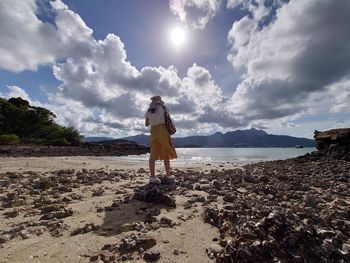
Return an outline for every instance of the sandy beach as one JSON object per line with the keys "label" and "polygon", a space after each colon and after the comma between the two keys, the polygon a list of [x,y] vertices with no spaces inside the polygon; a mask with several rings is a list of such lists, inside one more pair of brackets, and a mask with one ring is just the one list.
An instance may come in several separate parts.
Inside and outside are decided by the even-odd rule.
{"label": "sandy beach", "polygon": [[[205,246],[210,243],[213,236],[218,236],[218,230],[207,224],[201,224],[200,215],[202,210],[198,208],[196,214],[182,208],[187,198],[179,196],[176,197],[177,208],[169,210],[166,206],[147,204],[134,200],[120,206],[118,210],[97,212],[99,208],[109,207],[114,203],[132,195],[135,186],[146,184],[148,179],[147,166],[147,162],[112,159],[108,157],[88,157],[70,156],[68,157],[41,157],[17,158],[9,157],[0,159],[0,180],[12,175],[21,177],[17,183],[11,187],[3,187],[1,199],[9,193],[17,192],[22,195],[21,187],[29,176],[34,180],[53,176],[58,171],[84,171],[89,174],[96,172],[127,174],[125,179],[118,177],[115,181],[115,176],[111,176],[110,180],[80,186],[59,194],[59,196],[48,193],[49,198],[60,199],[74,195],[77,199],[65,201],[66,207],[74,211],[73,215],[54,222],[64,229],[56,237],[44,230],[42,232],[43,226],[31,226],[36,229],[33,233],[28,226],[31,222],[36,222],[41,216],[40,210],[32,208],[30,204],[34,202],[35,197],[27,196],[24,204],[7,208],[1,208],[1,218],[0,227],[1,231],[25,227],[21,234],[15,238],[3,243],[0,250],[0,262],[89,262],[91,256],[96,255],[104,244],[117,242],[131,231],[119,232],[115,230],[126,224],[126,229],[131,225],[142,222],[144,215],[136,215],[137,209],[154,208],[159,209],[160,213],[157,217],[161,218],[165,216],[176,223],[176,227],[158,229],[149,231],[148,235],[156,237],[158,241],[157,246],[162,252],[162,262],[197,262],[199,254],[204,262],[213,262],[205,254]],[[203,166],[203,164],[175,164],[174,169],[184,169],[200,171],[209,169],[221,169],[225,166],[231,168],[238,165],[222,164],[218,163],[212,166]],[[100,230],[70,237],[70,231],[91,223],[100,226]],[[159,174],[165,173],[161,162],[157,162],[157,170]],[[16,216],[9,216],[5,214],[15,211]],[[174,259],[174,252],[177,248],[179,254]],[[103,194],[95,194],[98,190],[102,188]],[[136,258],[131,262],[145,262]],[[136,176],[131,181],[130,176]],[[195,216],[187,221],[190,216]]]}
{"label": "sandy beach", "polygon": [[[318,258],[322,263],[334,258],[336,262],[347,262],[350,250],[350,221],[349,162],[331,160],[298,158],[291,160],[253,164],[242,167],[236,164],[225,163],[205,164],[178,164],[173,167],[176,183],[169,183],[159,186],[148,186],[147,162],[99,157],[69,157],[12,158],[0,158],[1,209],[0,216],[0,262],[143,262],[147,261],[170,262],[258,262],[273,262],[284,257],[286,262],[297,262],[302,259],[312,263],[311,258]],[[164,174],[162,165],[157,163],[158,174]]]}
{"label": "sandy beach", "polygon": [[[0,173],[9,172],[31,171],[46,172],[64,169],[105,169],[109,170],[120,169],[130,169],[130,171],[137,170],[141,168],[148,169],[148,161],[142,161],[130,160],[123,158],[116,158],[108,156],[104,157],[98,156],[60,156],[58,157],[0,157]],[[195,169],[201,171],[216,169],[230,169],[241,166],[240,164],[232,162],[217,162],[213,163],[193,162],[181,163],[173,162],[171,167],[181,169]],[[157,160],[156,165],[158,173],[164,173],[163,163]]]}

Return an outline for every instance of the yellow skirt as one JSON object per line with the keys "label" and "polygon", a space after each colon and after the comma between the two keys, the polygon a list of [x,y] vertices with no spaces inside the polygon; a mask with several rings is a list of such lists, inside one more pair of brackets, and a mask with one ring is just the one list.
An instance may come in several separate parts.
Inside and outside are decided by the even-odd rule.
{"label": "yellow skirt", "polygon": [[159,124],[151,127],[150,146],[150,159],[153,160],[164,160],[165,156],[171,159],[177,158],[177,155],[171,140],[171,138],[166,128],[165,124]]}

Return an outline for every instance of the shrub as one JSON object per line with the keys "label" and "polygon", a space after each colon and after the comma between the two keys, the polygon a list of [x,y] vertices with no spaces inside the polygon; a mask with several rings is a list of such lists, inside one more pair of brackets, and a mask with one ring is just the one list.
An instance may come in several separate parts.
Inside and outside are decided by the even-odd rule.
{"label": "shrub", "polygon": [[69,145],[69,142],[64,138],[57,138],[59,139],[55,139],[48,142],[50,143],[47,144],[54,146],[62,146]]}
{"label": "shrub", "polygon": [[26,138],[22,139],[22,142],[25,143],[40,144],[44,144],[48,141],[45,139],[37,138],[33,137],[35,138],[31,137],[33,138]]}
{"label": "shrub", "polygon": [[1,135],[0,136],[0,143],[5,144],[15,144],[20,142],[20,141],[19,137],[15,134],[3,134]]}

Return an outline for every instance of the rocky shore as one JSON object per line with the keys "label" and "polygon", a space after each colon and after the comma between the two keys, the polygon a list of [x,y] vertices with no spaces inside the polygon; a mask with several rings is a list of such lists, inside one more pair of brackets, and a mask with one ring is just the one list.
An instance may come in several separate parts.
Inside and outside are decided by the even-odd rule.
{"label": "rocky shore", "polygon": [[[350,164],[346,145],[347,135],[334,137],[334,131],[327,134],[316,133],[318,152],[287,160],[263,162],[243,166],[209,165],[193,168],[185,167],[173,169],[176,182],[163,179],[160,185],[148,185],[148,171],[132,163],[121,169],[109,168],[105,163],[95,169],[80,169],[73,161],[71,169],[48,170],[44,160],[42,169],[30,170],[30,165],[0,172],[0,262],[156,262],[211,262],[222,263],[245,262],[318,262],[350,262]],[[62,160],[67,158],[57,159],[58,165]],[[87,158],[85,164],[92,162]],[[18,161],[18,166],[24,165]]]}
{"label": "rocky shore", "polygon": [[104,141],[96,143],[82,143],[78,145],[70,146],[55,146],[35,145],[31,144],[9,145],[0,145],[0,157],[35,157],[58,156],[115,156],[134,155],[145,154],[149,152],[149,147],[143,146],[131,141],[123,140],[113,140],[109,141]]}
{"label": "rocky shore", "polygon": [[168,262],[350,262],[350,162],[330,158],[323,156],[308,155],[290,160],[256,163],[233,169],[214,169],[210,170],[184,169],[175,169],[176,183],[167,181],[159,186],[147,184],[148,174],[144,169],[115,170],[101,169],[81,170],[69,169],[42,173],[29,171],[0,173],[1,200],[0,231],[0,262],[116,262],[120,261],[139,262],[151,261]]}

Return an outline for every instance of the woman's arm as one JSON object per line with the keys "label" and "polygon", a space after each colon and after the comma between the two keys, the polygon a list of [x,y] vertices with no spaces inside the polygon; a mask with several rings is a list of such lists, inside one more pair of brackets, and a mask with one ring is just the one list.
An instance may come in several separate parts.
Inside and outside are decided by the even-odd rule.
{"label": "woman's arm", "polygon": [[148,127],[149,125],[149,118],[147,116],[145,119],[145,126]]}

